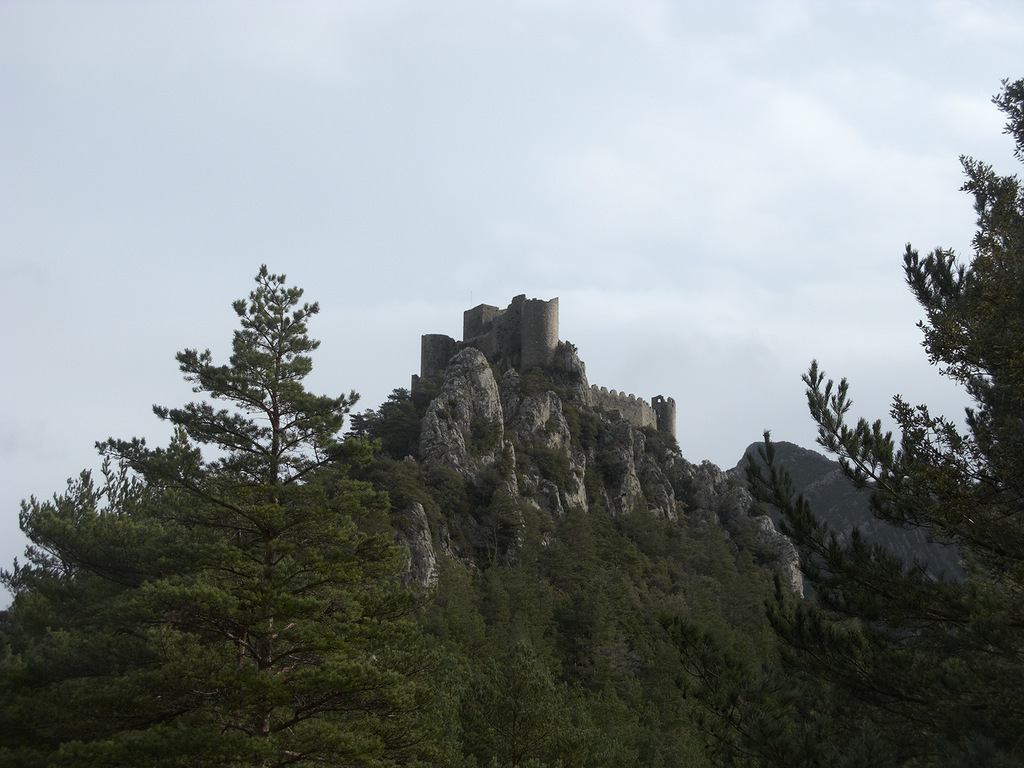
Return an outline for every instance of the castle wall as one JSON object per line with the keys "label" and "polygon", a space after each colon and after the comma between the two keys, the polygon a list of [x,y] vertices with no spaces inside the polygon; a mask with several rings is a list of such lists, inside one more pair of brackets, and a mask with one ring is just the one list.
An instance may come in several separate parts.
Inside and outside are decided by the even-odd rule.
{"label": "castle wall", "polygon": [[464,312],[464,320],[463,339],[467,341],[483,335],[490,330],[495,320],[504,314],[504,310],[488,305],[482,304]]}
{"label": "castle wall", "polygon": [[609,391],[604,387],[592,385],[591,390],[593,405],[597,407],[601,407],[606,411],[618,411],[620,415],[634,426],[639,428],[646,427],[658,428],[657,416],[652,406],[644,400],[632,394],[620,393],[613,389]]}
{"label": "castle wall", "polygon": [[464,336],[462,344],[474,346],[490,359],[501,356],[514,360],[520,371],[549,364],[558,344],[558,297],[548,301],[537,299],[527,299],[524,294],[513,298],[508,307],[503,310],[493,306],[482,304],[464,312]]}
{"label": "castle wall", "polygon": [[[490,360],[500,357],[514,364],[521,372],[550,365],[559,344],[559,300],[527,299],[525,295],[515,296],[505,310],[484,303],[464,312],[464,339],[460,342],[441,334],[423,335],[421,345],[421,378],[428,378],[444,371],[452,357],[461,349],[470,346],[477,348]],[[640,398],[593,385],[590,390],[592,404],[610,413],[614,411],[638,428],[651,427],[675,437],[676,407],[674,399],[655,396],[650,403]]]}
{"label": "castle wall", "polygon": [[501,354],[517,362],[519,370],[523,370],[519,363],[522,341],[522,325],[523,305],[526,299],[525,295],[520,295],[513,298],[513,299],[500,318],[494,325],[492,329],[493,341],[496,354]]}

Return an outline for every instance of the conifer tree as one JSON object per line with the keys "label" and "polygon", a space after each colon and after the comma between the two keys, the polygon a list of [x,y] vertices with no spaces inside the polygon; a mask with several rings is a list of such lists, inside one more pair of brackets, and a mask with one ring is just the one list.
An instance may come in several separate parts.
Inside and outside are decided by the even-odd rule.
{"label": "conifer tree", "polygon": [[[41,764],[167,765],[386,765],[408,761],[425,739],[417,720],[424,692],[415,679],[424,664],[421,639],[410,615],[416,600],[397,580],[405,555],[391,540],[386,496],[346,477],[343,465],[369,453],[367,445],[336,438],[355,396],[315,396],[303,389],[318,342],[308,336],[306,324],[319,306],[300,303],[302,292],[262,267],[248,300],[233,304],[240,321],[228,365],[214,365],[210,351],[185,350],[176,357],[187,381],[206,399],[175,409],[153,408],[176,427],[169,447],[150,449],[142,439],[105,441],[99,449],[139,477],[135,502],[127,509],[109,484],[66,496],[60,504],[30,504],[22,521],[30,537],[43,541],[29,564],[6,576],[16,590],[7,683],[15,699],[4,722],[23,723],[43,702],[55,704],[71,690],[77,695],[79,728],[23,737],[12,761],[36,757]],[[64,622],[61,644],[49,633],[21,625],[41,600],[51,622],[58,613],[49,603],[83,583],[111,584],[111,568],[91,569],[81,553],[95,551],[96,542],[70,547],[55,538],[61,531],[74,543],[68,515],[90,522],[83,530],[102,529],[98,539],[138,568],[114,587],[102,587],[95,602],[87,595],[73,627]],[[89,651],[86,632],[110,639],[91,672],[81,656]],[[71,658],[68,674],[43,675],[42,662],[61,653]],[[82,502],[105,494],[114,502],[101,511]],[[133,525],[148,529],[138,542],[124,535]],[[103,676],[94,696],[82,680]],[[117,649],[132,651],[118,660]]]}

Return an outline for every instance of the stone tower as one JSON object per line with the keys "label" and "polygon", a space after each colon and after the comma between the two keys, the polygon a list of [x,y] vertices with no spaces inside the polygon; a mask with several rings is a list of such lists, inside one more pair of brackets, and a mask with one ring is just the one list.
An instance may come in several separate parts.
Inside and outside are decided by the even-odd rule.
{"label": "stone tower", "polygon": [[666,398],[660,395],[652,398],[651,404],[656,416],[657,430],[670,434],[674,439],[676,436],[676,404],[674,399],[670,397]]}
{"label": "stone tower", "polygon": [[421,336],[421,356],[420,377],[429,378],[440,373],[447,367],[448,363],[457,352],[457,342],[449,336],[441,334],[427,334]]}
{"label": "stone tower", "polygon": [[558,344],[559,316],[558,297],[547,301],[536,299],[526,300],[523,305],[520,336],[521,344],[521,355],[520,370],[525,371],[538,366],[543,367],[550,363]]}

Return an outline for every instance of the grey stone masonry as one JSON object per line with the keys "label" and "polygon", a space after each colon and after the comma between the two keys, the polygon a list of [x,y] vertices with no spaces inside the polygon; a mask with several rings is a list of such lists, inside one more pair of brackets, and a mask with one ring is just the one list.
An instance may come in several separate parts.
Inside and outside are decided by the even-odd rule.
{"label": "grey stone masonry", "polygon": [[521,345],[521,357],[520,370],[525,371],[535,367],[543,367],[550,362],[558,344],[559,318],[559,306],[557,297],[548,301],[537,299],[526,300],[523,305],[520,333]]}
{"label": "grey stone masonry", "polygon": [[674,439],[676,436],[676,404],[674,399],[670,397],[666,398],[660,395],[658,395],[652,398],[652,407],[655,412],[657,422],[656,427],[659,431],[669,433]]}
{"label": "grey stone masonry", "polygon": [[617,412],[619,416],[637,427],[658,427],[657,416],[652,406],[644,400],[632,394],[622,393],[592,384],[591,388],[592,400],[595,407],[600,407],[609,415]]}
{"label": "grey stone masonry", "polygon": [[[559,343],[559,299],[527,299],[525,295],[517,295],[505,309],[483,303],[465,311],[463,319],[463,340],[459,342],[444,334],[422,335],[420,377],[427,378],[443,373],[456,353],[468,347],[477,348],[490,362],[503,357],[520,372],[550,365]],[[658,395],[649,403],[641,398],[592,385],[591,390],[593,405],[601,407],[610,416],[617,414],[638,428],[649,427],[676,436],[676,405],[674,399]],[[413,376],[414,388],[418,377]]]}
{"label": "grey stone masonry", "polygon": [[457,342],[449,336],[441,334],[428,334],[421,337],[421,357],[420,376],[426,378],[447,368],[448,363],[457,351]]}
{"label": "grey stone masonry", "polygon": [[464,312],[463,325],[463,342],[458,342],[448,336],[433,334],[422,336],[420,377],[428,377],[443,371],[451,357],[459,350],[470,346],[479,350],[490,360],[500,357],[509,358],[520,372],[536,367],[544,367],[550,363],[558,344],[558,297],[549,300],[527,299],[525,295],[518,295],[505,310],[490,305],[482,304]]}

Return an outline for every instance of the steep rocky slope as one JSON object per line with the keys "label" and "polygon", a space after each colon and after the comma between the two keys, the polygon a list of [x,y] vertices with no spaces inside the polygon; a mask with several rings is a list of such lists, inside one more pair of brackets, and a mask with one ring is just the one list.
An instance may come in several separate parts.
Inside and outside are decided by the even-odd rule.
{"label": "steep rocky slope", "polygon": [[527,511],[550,519],[563,517],[572,509],[621,517],[640,507],[668,525],[720,526],[736,552],[747,551],[758,562],[778,570],[798,593],[803,589],[795,549],[766,515],[759,513],[744,486],[708,462],[696,466],[683,458],[673,437],[649,427],[637,428],[616,411],[607,412],[592,404],[584,367],[571,343],[559,343],[551,366],[520,373],[470,346],[458,352],[435,382],[419,382],[421,391],[410,396],[425,401],[423,391],[435,391],[419,421],[419,436],[404,462],[426,477],[459,477],[473,498],[467,503],[460,495],[431,518],[416,498],[401,499],[400,531],[411,552],[410,578],[425,585],[434,581],[439,558],[449,557],[470,565],[489,559],[511,561],[517,556],[518,530]]}

